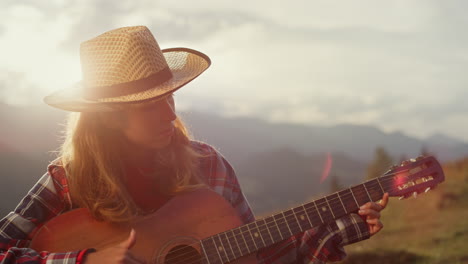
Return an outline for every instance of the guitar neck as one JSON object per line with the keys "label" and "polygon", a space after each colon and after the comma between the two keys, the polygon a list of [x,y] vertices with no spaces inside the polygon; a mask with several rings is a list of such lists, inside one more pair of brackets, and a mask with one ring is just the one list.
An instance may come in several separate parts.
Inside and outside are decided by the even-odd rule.
{"label": "guitar neck", "polygon": [[363,183],[302,205],[279,213],[204,239],[201,243],[206,255],[209,256],[208,263],[226,263],[245,255],[255,252],[262,248],[267,247],[290,237],[294,235],[315,227],[332,222],[336,219],[353,212],[357,211],[360,206],[371,201],[378,201],[390,188],[383,178],[377,178]]}

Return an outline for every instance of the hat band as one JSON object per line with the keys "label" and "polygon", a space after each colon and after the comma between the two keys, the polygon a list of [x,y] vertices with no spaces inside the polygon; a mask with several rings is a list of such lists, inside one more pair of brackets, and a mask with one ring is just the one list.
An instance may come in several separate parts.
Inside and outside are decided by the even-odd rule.
{"label": "hat band", "polygon": [[145,91],[155,87],[167,81],[173,77],[172,73],[168,66],[162,70],[156,73],[144,78],[128,82],[108,86],[104,86],[84,87],[84,98],[88,100],[95,100],[99,99],[117,97],[137,93]]}

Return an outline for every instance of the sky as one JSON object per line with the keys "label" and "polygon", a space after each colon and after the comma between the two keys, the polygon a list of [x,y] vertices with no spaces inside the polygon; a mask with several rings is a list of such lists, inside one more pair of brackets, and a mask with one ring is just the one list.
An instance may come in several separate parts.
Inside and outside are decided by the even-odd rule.
{"label": "sky", "polygon": [[153,32],[161,48],[188,47],[206,53],[212,59],[212,66],[196,80],[177,92],[176,98],[179,109],[207,111],[227,116],[248,116],[259,117],[269,121],[329,126],[343,123],[375,126],[387,132],[400,131],[413,137],[424,138],[440,133],[468,142],[468,75],[464,72],[468,67],[467,1],[409,0],[356,0],[352,1],[320,0],[259,0],[251,1],[199,0],[158,1],[154,0],[77,0],[71,1],[1,0],[0,5],[0,102],[16,105],[41,104],[44,96],[56,90],[69,87],[81,79],[79,44],[104,32],[121,26],[146,25]]}

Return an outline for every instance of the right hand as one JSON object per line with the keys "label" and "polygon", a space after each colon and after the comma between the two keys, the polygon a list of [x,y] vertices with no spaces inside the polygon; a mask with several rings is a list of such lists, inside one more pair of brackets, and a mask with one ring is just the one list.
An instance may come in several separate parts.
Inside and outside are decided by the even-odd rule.
{"label": "right hand", "polygon": [[138,260],[130,254],[129,250],[135,245],[136,239],[136,233],[134,229],[132,229],[128,238],[120,243],[114,246],[103,249],[86,255],[84,263],[87,264],[132,264],[143,263],[142,261]]}

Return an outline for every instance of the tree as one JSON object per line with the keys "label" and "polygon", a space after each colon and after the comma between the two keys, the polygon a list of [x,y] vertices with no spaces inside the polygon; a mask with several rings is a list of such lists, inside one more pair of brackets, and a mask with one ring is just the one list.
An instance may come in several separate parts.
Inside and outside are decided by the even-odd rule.
{"label": "tree", "polygon": [[386,150],[382,146],[378,146],[375,151],[375,155],[373,160],[370,164],[367,169],[367,179],[372,179],[376,177],[380,176],[388,170],[393,164],[393,160]]}

